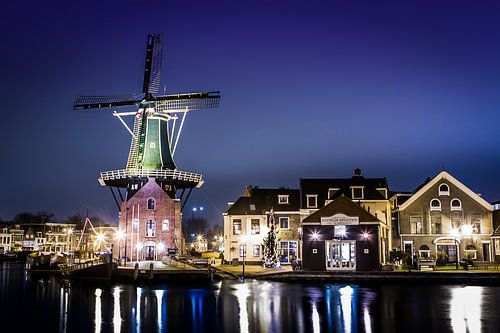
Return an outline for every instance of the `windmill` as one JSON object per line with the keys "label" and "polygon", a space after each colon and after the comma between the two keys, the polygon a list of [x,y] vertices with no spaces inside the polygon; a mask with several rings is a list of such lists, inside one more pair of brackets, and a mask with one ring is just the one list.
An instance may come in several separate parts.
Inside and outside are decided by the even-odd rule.
{"label": "windmill", "polygon": [[[203,183],[202,175],[178,170],[175,163],[174,158],[187,114],[194,110],[218,108],[220,97],[220,92],[201,92],[174,94],[159,94],[162,57],[162,36],[158,34],[149,34],[147,42],[143,86],[142,93],[129,95],[97,96],[77,96],[73,106],[75,110],[85,109],[118,108],[136,106],[138,111],[122,112],[113,111],[113,115],[120,121],[132,137],[127,162],[125,169],[101,172],[98,181],[103,186],[109,186],[119,210],[120,205],[113,189],[114,187],[123,203],[124,199],[120,189],[126,189],[128,198],[134,195],[149,179],[153,178],[174,199],[178,190],[182,190],[180,197],[183,209],[192,189],[201,187]],[[124,121],[124,117],[134,116],[133,129]],[[187,197],[183,196],[188,189]]]}

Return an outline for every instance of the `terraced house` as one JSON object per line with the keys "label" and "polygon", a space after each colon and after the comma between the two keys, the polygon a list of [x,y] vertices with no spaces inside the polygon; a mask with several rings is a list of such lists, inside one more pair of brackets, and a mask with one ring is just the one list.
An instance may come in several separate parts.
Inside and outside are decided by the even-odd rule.
{"label": "terraced house", "polygon": [[494,254],[490,243],[493,230],[492,211],[492,206],[478,194],[463,184],[447,172],[443,171],[433,178],[428,180],[421,185],[401,204],[395,204],[395,211],[399,226],[401,248],[413,258],[431,258],[436,259],[438,263],[454,263],[459,259],[468,258],[474,260],[491,261]]}
{"label": "terraced house", "polygon": [[282,188],[276,189],[269,189],[247,186],[242,195],[236,202],[228,204],[228,210],[223,214],[224,222],[224,260],[242,262],[244,254],[247,262],[261,263],[263,255],[263,239],[268,231],[270,210],[274,212],[275,224],[278,228],[280,262],[287,265],[292,259],[300,257],[300,215],[299,211],[300,205],[299,190]]}

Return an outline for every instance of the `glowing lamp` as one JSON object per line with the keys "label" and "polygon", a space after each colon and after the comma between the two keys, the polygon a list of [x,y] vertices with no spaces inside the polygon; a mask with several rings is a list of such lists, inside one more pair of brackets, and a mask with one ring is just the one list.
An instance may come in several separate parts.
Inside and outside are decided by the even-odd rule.
{"label": "glowing lamp", "polygon": [[159,243],[157,248],[159,249],[157,250],[161,252],[164,251],[165,247],[164,243]]}
{"label": "glowing lamp", "polygon": [[142,251],[143,245],[143,244],[139,242],[139,243],[136,244],[136,249],[140,251],[141,249]]}

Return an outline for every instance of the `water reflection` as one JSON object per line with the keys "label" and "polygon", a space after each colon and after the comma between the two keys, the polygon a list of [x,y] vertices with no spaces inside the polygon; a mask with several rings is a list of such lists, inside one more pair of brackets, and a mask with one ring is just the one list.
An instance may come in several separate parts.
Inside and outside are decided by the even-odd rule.
{"label": "water reflection", "polygon": [[481,315],[483,288],[485,287],[471,286],[466,287],[456,287],[451,290],[450,312],[451,324],[454,332],[481,332]]}
{"label": "water reflection", "polygon": [[[423,332],[427,331],[464,332],[497,331],[500,321],[495,309],[500,305],[500,287],[422,286],[394,285],[365,287],[353,285],[319,284],[315,285],[252,281],[247,282],[231,281],[195,286],[163,285],[138,287],[132,284],[106,285],[71,284],[55,278],[24,278],[24,271],[11,270],[0,274],[0,289],[0,312],[2,316],[2,331],[73,332],[170,332],[175,331],[194,332],[403,332]],[[26,308],[30,311],[28,321]]]}

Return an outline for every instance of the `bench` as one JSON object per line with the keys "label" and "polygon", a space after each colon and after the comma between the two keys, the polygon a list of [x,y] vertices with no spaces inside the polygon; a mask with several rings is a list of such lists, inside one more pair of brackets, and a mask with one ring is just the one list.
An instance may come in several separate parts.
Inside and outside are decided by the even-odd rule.
{"label": "bench", "polygon": [[436,262],[436,260],[430,259],[419,259],[417,262],[417,267],[419,271],[426,271],[431,270],[431,271],[435,270]]}
{"label": "bench", "polygon": [[473,269],[488,269],[491,267],[497,269],[498,269],[499,265],[499,263],[492,262],[486,261],[472,261],[472,265]]}

